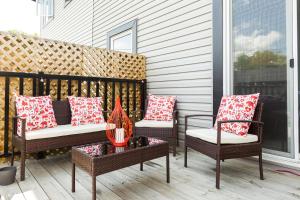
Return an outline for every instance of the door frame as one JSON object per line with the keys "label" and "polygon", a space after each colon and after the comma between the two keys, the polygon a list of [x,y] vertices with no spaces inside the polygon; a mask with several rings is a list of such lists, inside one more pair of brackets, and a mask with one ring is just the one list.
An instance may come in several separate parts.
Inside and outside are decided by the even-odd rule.
{"label": "door frame", "polygon": [[[291,96],[291,100],[293,101],[293,112],[290,116],[293,124],[292,126],[291,149],[291,153],[282,152],[268,149],[264,149],[264,153],[274,155],[277,157],[283,157],[286,159],[288,158],[295,161],[299,161],[300,156],[299,149],[299,125],[298,118],[299,114],[298,105],[298,29],[298,11],[300,12],[297,8],[298,4],[297,5],[297,0],[292,0],[290,3],[290,8],[292,11],[292,15],[290,20],[292,21],[291,34],[292,34],[291,41],[293,45],[292,46],[291,58],[295,59],[294,60],[295,66],[293,70],[293,87]],[[223,94],[228,95],[232,94],[233,84],[232,79],[233,75],[232,64],[232,58],[231,54],[232,50],[232,44],[231,40],[232,36],[231,30],[232,24],[231,15],[232,17],[232,0],[227,1],[223,1],[223,56]]]}

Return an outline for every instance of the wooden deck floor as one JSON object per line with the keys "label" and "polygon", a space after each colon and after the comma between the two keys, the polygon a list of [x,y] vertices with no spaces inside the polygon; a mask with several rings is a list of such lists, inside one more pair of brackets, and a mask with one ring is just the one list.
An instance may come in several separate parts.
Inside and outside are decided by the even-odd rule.
{"label": "wooden deck floor", "polygon": [[[256,161],[243,159],[227,160],[222,164],[221,185],[221,190],[215,189],[215,162],[211,159],[204,156],[198,153],[190,151],[189,156],[188,169],[183,167],[183,157],[182,153],[175,158],[170,156],[171,178],[171,183],[167,185],[165,177],[165,159],[161,158],[145,163],[143,172],[139,171],[139,165],[134,166],[103,175],[97,177],[97,199],[116,200],[126,199],[131,200],[147,200],[186,199],[190,200],[219,199],[239,199],[243,200],[250,199],[259,199],[270,200],[278,199],[282,200],[295,199],[300,199],[300,178],[290,174],[283,174],[273,171],[281,167],[266,164],[264,165],[265,179],[264,181],[259,180],[258,167]],[[76,193],[71,193],[71,170],[70,155],[52,157],[41,160],[27,160],[26,175],[26,180],[20,183],[18,175],[16,183],[9,186],[0,186],[1,199],[25,199],[29,200],[40,199],[57,199],[61,200],[76,199],[91,199],[91,178],[83,171],[77,168],[76,171]]]}

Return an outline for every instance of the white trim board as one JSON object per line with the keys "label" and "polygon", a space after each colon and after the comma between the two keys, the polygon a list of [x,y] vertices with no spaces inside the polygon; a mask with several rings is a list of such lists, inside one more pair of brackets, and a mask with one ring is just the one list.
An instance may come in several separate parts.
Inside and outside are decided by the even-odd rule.
{"label": "white trim board", "polygon": [[[231,54],[232,50],[231,37],[231,28],[232,24],[231,19],[231,9],[232,11],[231,4],[231,0],[223,2],[223,21],[224,25],[223,46],[224,47],[223,56],[224,61],[223,68],[223,94],[228,95],[232,93],[232,80],[228,77],[232,77],[231,63],[232,61]],[[292,149],[293,158],[287,158],[283,156],[275,156],[283,159],[283,160],[287,159],[293,163],[299,163],[299,124],[298,119],[299,115],[298,114],[299,110],[298,105],[298,68],[294,67],[292,76],[293,82],[293,87],[290,91],[292,100],[294,102],[291,111],[293,111],[291,118],[293,125],[292,127],[293,141],[291,149]],[[297,28],[298,24],[297,23],[297,0],[293,0],[288,4],[288,8],[291,8],[292,16],[292,29],[291,27],[292,34],[292,38],[291,38],[293,46],[290,58],[294,58],[295,67],[298,63]],[[275,163],[277,160],[280,165],[282,159],[275,159]],[[268,153],[267,155],[272,155]]]}
{"label": "white trim board", "polygon": [[268,163],[276,165],[281,167],[285,167],[297,170],[300,170],[300,160],[297,160],[280,156],[275,155],[271,154],[263,153],[263,161]]}

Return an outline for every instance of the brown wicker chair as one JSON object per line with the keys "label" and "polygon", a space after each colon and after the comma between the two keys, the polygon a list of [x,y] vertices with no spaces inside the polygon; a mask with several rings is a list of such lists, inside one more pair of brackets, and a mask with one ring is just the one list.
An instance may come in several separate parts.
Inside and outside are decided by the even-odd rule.
{"label": "brown wicker chair", "polygon": [[[219,189],[220,187],[220,160],[224,161],[226,159],[238,158],[254,156],[259,156],[259,161],[260,179],[263,180],[262,154],[262,139],[263,123],[261,122],[261,118],[263,107],[263,103],[258,103],[253,119],[253,121],[238,120],[218,121],[217,128],[217,136],[216,143],[212,143],[193,136],[187,135],[188,119],[194,117],[213,117],[213,121],[215,121],[216,115],[191,115],[185,116],[185,153],[184,166],[187,167],[187,148],[191,148],[212,158],[216,160],[216,188]],[[236,121],[237,123],[244,122],[250,122],[251,124],[248,134],[253,134],[257,135],[258,140],[255,142],[244,143],[234,144],[222,144],[221,137],[221,123],[232,123]]]}
{"label": "brown wicker chair", "polygon": [[[175,103],[173,113],[172,127],[168,128],[162,127],[135,127],[136,117],[138,113],[139,115],[138,111],[134,111],[133,114],[133,120],[134,124],[133,131],[134,136],[141,136],[154,137],[159,138],[163,140],[168,141],[170,146],[172,146],[173,155],[175,158],[176,154],[176,148],[178,144],[178,110],[176,110],[176,101]],[[145,111],[141,110],[140,113],[142,117],[143,119],[145,115]],[[145,108],[147,108],[147,101],[149,100],[146,100]]]}

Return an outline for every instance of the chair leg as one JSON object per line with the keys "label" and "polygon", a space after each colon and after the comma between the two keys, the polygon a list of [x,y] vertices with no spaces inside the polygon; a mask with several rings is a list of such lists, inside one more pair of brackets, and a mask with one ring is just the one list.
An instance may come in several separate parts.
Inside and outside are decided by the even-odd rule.
{"label": "chair leg", "polygon": [[185,146],[184,159],[184,167],[188,168],[187,167],[187,146]]}
{"label": "chair leg", "polygon": [[259,157],[259,164],[260,178],[262,180],[264,180],[263,171],[262,158],[262,152],[260,152]]}
{"label": "chair leg", "polygon": [[174,144],[173,147],[173,157],[176,157],[176,144]]}
{"label": "chair leg", "polygon": [[11,161],[11,166],[15,165],[14,164],[14,152],[15,148],[16,147],[12,146],[12,150]]}
{"label": "chair leg", "polygon": [[141,162],[140,165],[140,171],[143,171],[143,162]]}
{"label": "chair leg", "polygon": [[220,157],[221,156],[217,155],[216,164],[216,188],[219,189],[220,189]]}
{"label": "chair leg", "polygon": [[20,171],[21,169],[20,174],[20,180],[23,181],[25,180],[25,166],[26,154],[24,149],[22,150],[21,151],[21,156]]}

